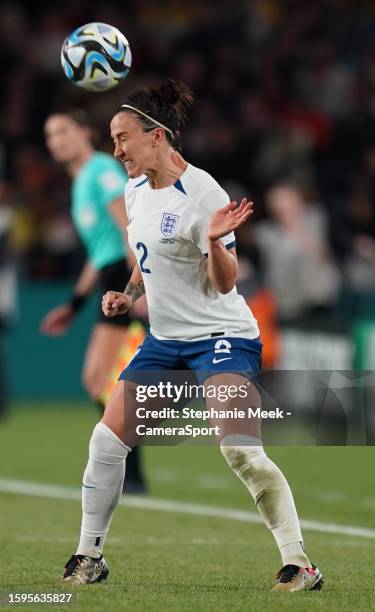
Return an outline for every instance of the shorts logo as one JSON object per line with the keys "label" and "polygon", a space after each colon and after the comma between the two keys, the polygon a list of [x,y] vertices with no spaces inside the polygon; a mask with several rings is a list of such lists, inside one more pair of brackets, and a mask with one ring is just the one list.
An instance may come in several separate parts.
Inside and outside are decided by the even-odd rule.
{"label": "shorts logo", "polygon": [[[215,344],[214,350],[215,354],[226,354],[230,353],[231,349],[231,345],[230,342],[224,339],[219,339]],[[227,357],[222,357],[219,359],[215,356],[213,360],[213,364],[219,363],[226,360],[232,359],[232,357],[231,356]]]}
{"label": "shorts logo", "polygon": [[179,216],[174,214],[168,213],[163,213],[161,224],[161,232],[164,237],[169,238],[175,234],[179,220]]}
{"label": "shorts logo", "polygon": [[215,343],[215,347],[214,349],[215,353],[230,353],[231,346],[230,342],[224,339],[220,339]]}

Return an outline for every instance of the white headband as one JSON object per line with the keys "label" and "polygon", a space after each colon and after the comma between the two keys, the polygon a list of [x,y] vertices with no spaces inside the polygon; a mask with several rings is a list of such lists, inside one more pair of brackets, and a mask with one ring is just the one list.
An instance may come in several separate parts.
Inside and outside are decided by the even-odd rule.
{"label": "white headband", "polygon": [[122,106],[121,104],[121,108],[128,108],[142,115],[149,120],[169,132],[173,139],[174,135],[171,129],[167,127],[142,111],[134,107],[127,104],[123,104]]}

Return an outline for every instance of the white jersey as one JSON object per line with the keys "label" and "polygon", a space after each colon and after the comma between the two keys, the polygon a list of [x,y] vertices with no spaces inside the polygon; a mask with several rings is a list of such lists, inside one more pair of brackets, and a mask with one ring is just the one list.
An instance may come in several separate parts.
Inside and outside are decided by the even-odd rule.
{"label": "white jersey", "polygon": [[[192,341],[210,338],[212,333],[253,339],[259,336],[257,323],[243,297],[238,294],[236,288],[227,294],[218,293],[210,284],[207,274],[207,255],[208,251],[207,230],[209,220],[213,213],[229,203],[229,196],[208,173],[189,164],[187,168],[174,185],[159,189],[151,189],[147,178],[143,176],[128,181],[125,191],[126,208],[129,221],[128,230],[129,244],[135,254],[143,276],[148,306],[151,333],[158,339]],[[227,248],[235,247],[235,238],[233,232],[220,239]]]}

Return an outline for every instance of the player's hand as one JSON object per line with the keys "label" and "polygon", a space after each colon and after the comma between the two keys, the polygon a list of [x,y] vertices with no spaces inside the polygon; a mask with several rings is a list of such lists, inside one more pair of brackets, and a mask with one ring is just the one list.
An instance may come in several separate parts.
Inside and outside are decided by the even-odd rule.
{"label": "player's hand", "polygon": [[44,318],[41,323],[40,327],[40,331],[45,334],[53,336],[57,336],[62,335],[67,331],[74,318],[74,311],[71,305],[67,304],[56,307],[50,311]]}
{"label": "player's hand", "polygon": [[223,208],[215,212],[212,216],[209,223],[207,236],[209,240],[215,240],[226,235],[235,230],[246,222],[249,217],[253,214],[253,202],[247,200],[247,198],[243,198],[238,206],[236,201],[231,202]]}
{"label": "player's hand", "polygon": [[132,301],[131,297],[120,292],[113,291],[109,291],[102,297],[102,309],[104,314],[108,317],[112,317],[118,315],[124,314],[130,309],[132,305]]}

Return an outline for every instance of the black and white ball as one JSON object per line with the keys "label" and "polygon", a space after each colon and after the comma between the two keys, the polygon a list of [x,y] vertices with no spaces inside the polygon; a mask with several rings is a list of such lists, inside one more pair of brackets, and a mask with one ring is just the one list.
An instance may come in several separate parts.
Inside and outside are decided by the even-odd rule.
{"label": "black and white ball", "polygon": [[76,85],[92,92],[104,92],[113,88],[128,75],[132,60],[130,46],[125,36],[116,28],[107,24],[94,22],[79,27],[66,38],[61,48],[61,63],[66,76]]}

